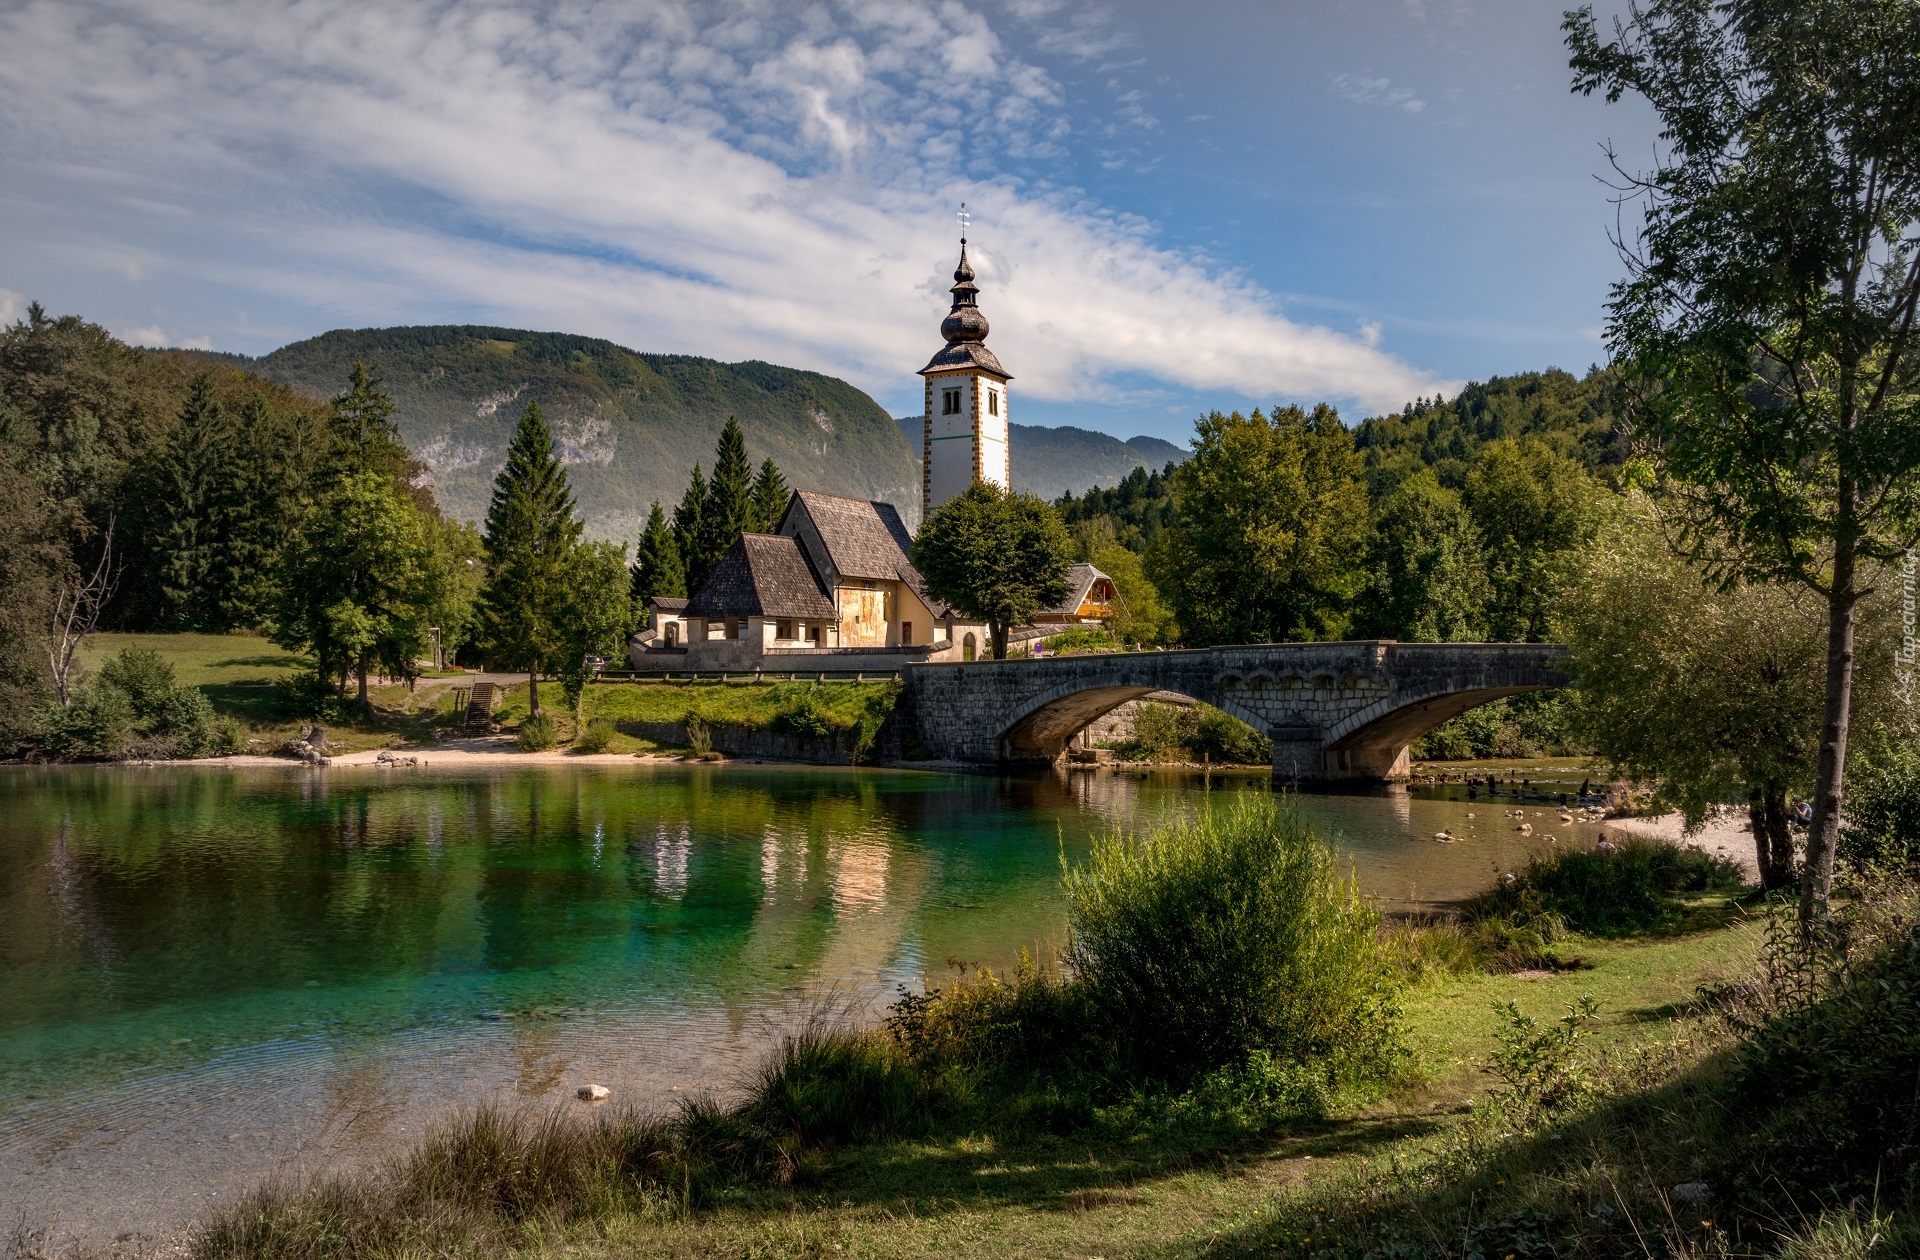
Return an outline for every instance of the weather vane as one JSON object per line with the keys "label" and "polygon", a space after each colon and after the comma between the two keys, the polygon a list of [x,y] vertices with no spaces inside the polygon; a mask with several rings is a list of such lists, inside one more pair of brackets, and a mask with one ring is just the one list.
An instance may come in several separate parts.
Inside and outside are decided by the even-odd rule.
{"label": "weather vane", "polygon": [[970,223],[970,216],[966,209],[966,205],[963,201],[957,216],[963,241],[966,239]]}

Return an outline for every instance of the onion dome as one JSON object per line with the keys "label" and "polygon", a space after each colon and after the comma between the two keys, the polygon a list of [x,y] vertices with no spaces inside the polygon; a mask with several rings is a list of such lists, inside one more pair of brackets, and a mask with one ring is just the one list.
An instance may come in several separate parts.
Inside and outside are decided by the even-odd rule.
{"label": "onion dome", "polygon": [[974,283],[975,274],[966,257],[966,239],[962,237],[960,262],[954,274],[955,282],[950,291],[953,295],[952,309],[941,325],[941,332],[947,342],[983,342],[989,330],[988,320],[976,305],[977,287]]}
{"label": "onion dome", "polygon": [[983,345],[989,330],[989,322],[977,305],[977,287],[974,283],[975,274],[967,258],[966,241],[963,236],[959,262],[950,291],[953,295],[951,310],[941,324],[941,333],[948,345],[931,360],[921,373],[967,367],[978,367],[1010,380],[993,353]]}

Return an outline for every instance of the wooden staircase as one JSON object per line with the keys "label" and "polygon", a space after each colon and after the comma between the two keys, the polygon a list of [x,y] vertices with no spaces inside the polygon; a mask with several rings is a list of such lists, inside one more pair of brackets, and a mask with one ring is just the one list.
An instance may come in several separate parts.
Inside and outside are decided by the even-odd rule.
{"label": "wooden staircase", "polygon": [[465,728],[468,733],[487,734],[492,728],[491,716],[495,700],[495,685],[487,682],[478,682],[473,686],[466,713]]}

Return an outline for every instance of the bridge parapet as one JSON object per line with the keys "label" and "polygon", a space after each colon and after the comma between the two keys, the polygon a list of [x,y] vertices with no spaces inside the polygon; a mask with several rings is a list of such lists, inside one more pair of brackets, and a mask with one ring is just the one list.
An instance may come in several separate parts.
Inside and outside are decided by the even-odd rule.
{"label": "bridge parapet", "polygon": [[1181,693],[1225,710],[1274,738],[1274,773],[1290,780],[1403,778],[1408,769],[1406,748],[1417,736],[1468,709],[1499,697],[1566,685],[1559,646],[1530,644],[1403,644],[1390,641],[1342,641],[1321,643],[1246,645],[1190,650],[908,666],[899,715],[906,735],[937,757],[969,762],[1033,763],[1058,760],[1077,731],[1116,706],[1159,690]]}

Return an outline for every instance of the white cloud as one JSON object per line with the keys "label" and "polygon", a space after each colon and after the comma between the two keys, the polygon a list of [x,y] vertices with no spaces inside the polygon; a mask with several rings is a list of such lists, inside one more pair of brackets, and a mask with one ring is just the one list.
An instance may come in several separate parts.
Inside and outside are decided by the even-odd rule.
{"label": "white cloud", "polygon": [[1012,51],[980,13],[952,1],[833,0],[822,7],[574,0],[540,8],[342,0],[29,0],[0,12],[0,182],[39,189],[44,221],[74,219],[61,246],[74,256],[139,257],[148,288],[191,282],[278,295],[351,325],[471,319],[597,334],[640,348],[766,359],[842,374],[874,392],[897,393],[934,348],[952,261],[952,210],[968,201],[992,342],[1029,396],[1052,399],[1112,397],[1120,376],[1262,396],[1329,397],[1389,408],[1440,384],[1380,350],[1377,332],[1354,336],[1288,319],[1271,296],[1239,275],[1157,245],[1148,225],[1106,213],[1072,192],[1040,192],[1003,173],[1002,157],[1045,158],[1064,127],[1061,86]]}
{"label": "white cloud", "polygon": [[1389,78],[1373,78],[1353,73],[1339,73],[1330,76],[1330,87],[1335,94],[1356,103],[1380,105],[1400,109],[1409,114],[1420,114],[1427,106],[1411,88],[1393,86]]}
{"label": "white cloud", "polygon": [[168,348],[210,350],[214,348],[211,338],[205,336],[185,338],[175,336],[156,325],[133,327],[120,327],[113,330],[116,336],[128,344],[154,348]]}
{"label": "white cloud", "polygon": [[24,319],[28,305],[28,299],[24,295],[8,289],[0,288],[0,326],[7,326]]}

